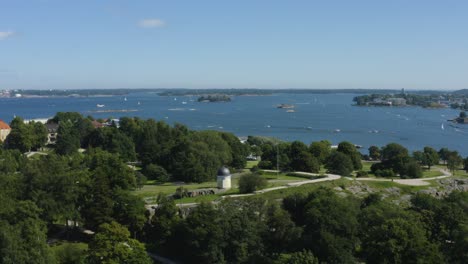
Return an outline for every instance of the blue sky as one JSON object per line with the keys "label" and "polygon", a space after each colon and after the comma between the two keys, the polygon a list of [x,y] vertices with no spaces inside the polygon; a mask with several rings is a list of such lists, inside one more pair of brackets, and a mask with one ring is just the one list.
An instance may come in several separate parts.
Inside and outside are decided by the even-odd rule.
{"label": "blue sky", "polygon": [[362,88],[455,89],[468,88],[468,0],[430,0],[326,0],[321,1],[305,0],[185,0],[110,0],[106,1],[92,0],[69,1],[61,0],[0,0],[0,89],[148,88]]}

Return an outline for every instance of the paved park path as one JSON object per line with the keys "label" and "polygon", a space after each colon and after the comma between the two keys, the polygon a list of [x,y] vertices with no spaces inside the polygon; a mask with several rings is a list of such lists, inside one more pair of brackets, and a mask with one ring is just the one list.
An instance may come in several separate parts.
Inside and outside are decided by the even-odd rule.
{"label": "paved park path", "polygon": [[[223,200],[225,198],[234,198],[238,197],[251,196],[277,190],[300,186],[306,184],[316,183],[320,182],[337,180],[341,178],[341,176],[332,174],[325,174],[324,173],[325,177],[317,179],[300,181],[292,182],[290,182],[283,186],[280,186],[269,188],[264,189],[253,192],[255,193],[228,195],[222,196]],[[312,176],[320,176],[320,174],[304,172],[295,172],[295,173],[303,175]],[[274,170],[263,170],[267,172],[272,172],[276,173],[278,171]]]}
{"label": "paved park path", "polygon": [[[310,176],[317,176],[324,175],[325,177],[317,179],[300,181],[290,182],[283,186],[279,186],[260,190],[253,192],[255,193],[241,194],[237,194],[221,196],[222,199],[229,198],[233,198],[251,196],[273,191],[278,190],[296,187],[306,184],[310,184],[328,181],[332,181],[337,180],[342,178],[341,176],[333,174],[320,174],[304,172],[296,172],[294,173]],[[342,177],[349,180],[366,181],[392,181],[399,184],[413,186],[422,186],[431,185],[427,181],[446,178],[453,176],[448,170],[444,169],[437,169],[444,175],[435,177],[428,178],[408,179],[396,179],[372,178],[360,178]],[[198,205],[198,203],[181,203],[176,206],[183,207],[194,207]],[[146,207],[148,209],[157,207],[157,204],[147,204]],[[276,170],[265,170],[263,171],[276,173]]]}
{"label": "paved park path", "polygon": [[[423,186],[430,185],[429,180],[443,179],[444,178],[451,177],[452,175],[450,172],[445,169],[437,169],[444,175],[435,177],[427,178],[406,179],[397,179],[391,180],[393,179],[372,178],[356,178],[357,181],[392,181],[399,184],[414,186]],[[352,178],[348,178],[348,179],[353,180]]]}

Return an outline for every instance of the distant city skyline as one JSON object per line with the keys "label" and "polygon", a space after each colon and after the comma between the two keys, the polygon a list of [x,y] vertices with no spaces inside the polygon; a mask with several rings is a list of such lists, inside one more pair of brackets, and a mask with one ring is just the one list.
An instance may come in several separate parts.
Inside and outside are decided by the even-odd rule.
{"label": "distant city skyline", "polygon": [[31,1],[24,0],[0,1],[0,90],[7,89],[180,88],[202,89],[206,88],[325,89],[368,89],[453,90],[468,88],[468,1],[405,0],[383,1],[362,0],[350,1],[312,1],[308,0],[286,1],[239,0],[235,1],[218,1],[214,0],[180,1],[129,0],[101,1],[90,0],[76,1],[43,0]]}

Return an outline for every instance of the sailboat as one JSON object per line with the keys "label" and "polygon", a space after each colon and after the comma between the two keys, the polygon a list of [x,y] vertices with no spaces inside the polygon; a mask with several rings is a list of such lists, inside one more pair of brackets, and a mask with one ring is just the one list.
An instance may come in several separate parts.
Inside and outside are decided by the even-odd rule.
{"label": "sailboat", "polygon": [[127,99],[128,98],[124,97],[124,101],[127,101]]}
{"label": "sailboat", "polygon": [[444,124],[442,122],[441,127],[441,129],[444,130],[445,128],[444,129]]}

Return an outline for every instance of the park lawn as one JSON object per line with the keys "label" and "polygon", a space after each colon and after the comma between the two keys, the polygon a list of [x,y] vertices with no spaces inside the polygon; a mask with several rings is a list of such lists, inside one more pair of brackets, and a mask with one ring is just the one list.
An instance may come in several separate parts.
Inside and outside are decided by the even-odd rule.
{"label": "park lawn", "polygon": [[362,171],[365,171],[370,172],[371,168],[371,166],[375,163],[371,162],[363,161],[361,162],[362,164]]}
{"label": "park lawn", "polygon": [[323,174],[327,173],[327,168],[326,170],[325,165],[321,165],[320,167],[319,174]]}
{"label": "park lawn", "polygon": [[444,174],[440,172],[440,171],[432,169],[431,170],[423,169],[423,177],[421,178],[428,178],[441,176]]}
{"label": "park lawn", "polygon": [[370,187],[376,189],[381,190],[394,187],[398,188],[401,190],[401,194],[409,194],[432,187],[438,186],[437,182],[434,180],[431,181],[426,181],[430,184],[429,185],[421,186],[413,186],[401,184],[395,182],[389,181],[366,181],[365,184],[366,184]]}
{"label": "park lawn", "polygon": [[259,161],[247,161],[247,163],[245,169],[250,169],[257,165],[258,165]]}
{"label": "park lawn", "polygon": [[[421,178],[428,178],[442,176],[443,174],[437,169],[445,168],[445,166],[442,166],[438,165],[440,166],[435,166],[431,167],[431,170],[427,170],[427,168],[423,167],[423,177]],[[362,161],[362,171],[364,171],[368,172],[368,177],[375,177],[380,178],[371,173],[371,167],[374,163],[372,162]],[[398,179],[398,177],[395,177],[395,179]]]}
{"label": "park lawn", "polygon": [[280,173],[278,174],[274,172],[265,172],[263,171],[261,175],[262,175],[262,177],[268,180],[280,180],[297,181],[301,181],[306,180],[311,178],[310,176],[304,175],[304,177],[300,176],[289,176],[285,173]]}
{"label": "park lawn", "polygon": [[458,170],[455,172],[455,176],[466,177],[468,177],[468,172],[467,172],[464,170]]}
{"label": "park lawn", "polygon": [[368,174],[367,178],[368,177],[376,177],[371,171],[371,166],[376,163],[374,162],[362,161],[361,164],[362,162],[362,167],[361,171],[366,171]]}

